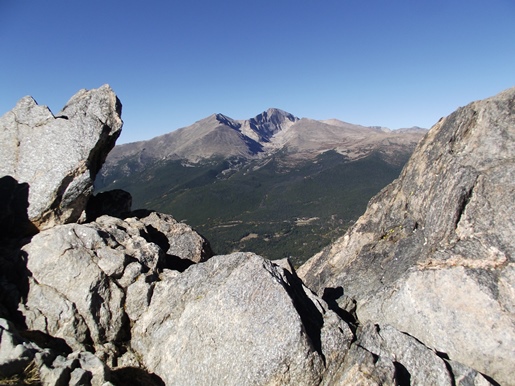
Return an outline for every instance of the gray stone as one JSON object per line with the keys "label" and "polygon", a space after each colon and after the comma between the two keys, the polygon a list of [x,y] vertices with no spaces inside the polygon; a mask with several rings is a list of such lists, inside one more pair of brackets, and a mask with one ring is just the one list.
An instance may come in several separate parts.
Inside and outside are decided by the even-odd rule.
{"label": "gray stone", "polygon": [[39,373],[42,384],[50,386],[67,385],[84,385],[101,386],[106,384],[110,384],[111,372],[104,362],[96,355],[86,351],[77,351],[70,354],[66,357],[59,355],[55,359],[51,364],[44,364],[39,367]]}
{"label": "gray stone", "polygon": [[81,368],[77,368],[72,371],[70,375],[69,386],[92,386],[91,381],[91,373]]}
{"label": "gray stone", "polygon": [[42,366],[39,371],[40,378],[42,385],[55,386],[67,386],[71,375],[71,369],[67,367],[61,367],[51,368],[46,366]]}
{"label": "gray stone", "polygon": [[63,338],[71,348],[76,350],[81,348],[90,341],[89,329],[83,317],[77,308],[76,304],[56,289],[51,286],[40,283],[36,283],[33,278],[30,278],[29,285],[29,291],[26,302],[21,304],[20,309],[25,316],[27,323],[31,330],[41,331],[52,336]]}
{"label": "gray stone", "polygon": [[124,272],[124,268],[128,263],[127,256],[122,250],[106,247],[97,250],[97,254],[99,258],[98,263],[99,268],[107,275],[114,278],[120,278]]}
{"label": "gray stone", "polygon": [[[155,270],[163,259],[164,255],[163,251],[158,245],[148,238],[143,237],[146,231],[145,225],[136,218],[129,218],[124,220],[108,216],[101,216],[94,222],[88,225],[100,232],[106,232],[111,236],[106,244],[107,247],[119,250],[121,248],[124,254],[129,255],[147,270]],[[121,261],[119,256],[110,256],[108,265]],[[101,253],[106,255],[114,253],[106,250]],[[120,274],[114,265],[110,270],[115,269],[118,276]],[[189,253],[187,250],[182,253]]]}
{"label": "gray stone", "polygon": [[204,263],[192,266],[181,274],[164,276],[155,285],[150,305],[134,324],[131,333],[131,344],[148,370],[160,376],[166,384],[188,385],[247,384],[315,385],[319,383],[325,370],[323,357],[330,361],[336,350],[346,351],[351,342],[352,332],[327,310],[322,315],[319,310],[324,310],[324,300],[316,299],[320,304],[316,306],[307,295],[306,290],[295,276],[269,261],[250,253],[237,253],[226,256],[216,256]]}
{"label": "gray stone", "polygon": [[[122,342],[129,337],[130,321],[136,321],[149,305],[155,281],[159,279],[159,272],[163,269],[165,254],[159,246],[143,237],[150,228],[137,218],[120,219],[102,215],[94,222],[86,224],[65,224],[40,232],[22,250],[27,256],[27,267],[31,274],[26,298],[19,308],[25,318],[26,325],[31,329],[63,339],[73,350],[82,350],[93,344],[98,355],[108,363],[114,362],[118,354],[117,349],[109,346],[114,342]],[[175,243],[192,249],[176,250],[178,254],[186,256],[201,256],[198,247],[202,238],[197,236],[198,243]],[[195,239],[196,234],[188,227],[181,230],[179,238],[188,238],[186,230],[192,233],[190,239]],[[161,238],[173,240],[175,234],[161,234]],[[157,237],[158,231],[154,230],[152,237]]]}
{"label": "gray stone", "polygon": [[454,377],[454,384],[457,386],[489,386],[493,384],[486,379],[483,375],[475,370],[468,367],[458,362],[446,360],[446,362],[453,373]]}
{"label": "gray stone", "polygon": [[412,385],[445,385],[452,386],[454,383],[454,377],[449,371],[444,360],[437,356],[436,353],[425,346],[409,335],[400,332],[394,328],[388,325],[380,327],[371,323],[367,323],[362,327],[362,331],[359,332],[356,344],[375,355],[389,359],[396,366],[396,378],[398,382],[402,384],[408,382]]}
{"label": "gray stone", "polygon": [[34,357],[36,347],[26,343],[17,333],[11,323],[4,319],[0,319],[0,376],[8,377],[21,372],[27,367]]}
{"label": "gray stone", "polygon": [[[193,231],[191,227],[184,223],[177,222],[171,215],[164,214],[152,211],[149,215],[139,220],[145,224],[148,233],[150,237],[156,234],[161,234],[166,236],[166,242],[163,238],[164,245],[161,246],[167,255],[176,256],[196,263],[205,261],[213,255],[208,242],[201,236],[197,233]],[[157,243],[159,240],[152,240]]]}
{"label": "gray stone", "polygon": [[144,275],[140,275],[134,283],[127,288],[126,295],[125,310],[130,320],[134,322],[139,319],[148,307],[150,303],[151,298],[155,283],[148,282],[146,277]]}
{"label": "gray stone", "polygon": [[392,361],[384,357],[378,357],[357,344],[353,344],[345,357],[345,360],[341,363],[338,371],[333,374],[331,378],[325,378],[322,384],[327,386],[338,385],[382,386],[396,386],[403,383],[398,383],[396,379],[396,370]]}
{"label": "gray stone", "polygon": [[327,287],[342,287],[346,295],[357,300],[357,315],[361,322],[371,321],[383,325],[388,324],[415,337],[427,345],[447,354],[450,358],[486,374],[501,384],[515,385],[512,370],[515,366],[515,238],[515,206],[515,87],[486,100],[472,103],[438,122],[419,145],[398,179],[371,200],[366,212],[344,236],[308,261],[297,271],[309,287],[320,293]]}
{"label": "gray stone", "polygon": [[89,352],[84,351],[77,354],[80,364],[81,369],[87,371],[91,376],[91,386],[102,386],[106,381],[110,379],[110,370],[98,357],[93,354]]}
{"label": "gray stone", "polygon": [[29,183],[29,203],[28,218],[42,230],[58,224],[76,221],[80,216],[93,189],[93,182],[108,153],[113,147],[122,127],[121,114],[121,103],[108,85],[93,90],[81,90],[70,99],[65,107],[55,116],[51,112],[46,106],[40,106],[30,97],[23,97],[15,107],[0,118],[0,157],[3,161],[0,165],[0,176],[10,175],[21,183]]}
{"label": "gray stone", "polygon": [[[476,276],[470,275],[463,266],[441,270],[415,270],[406,276],[406,280],[401,282],[387,292],[363,305],[359,315],[367,320],[372,316],[380,322],[388,321],[422,340],[439,351],[450,354],[451,358],[480,370],[489,369],[490,374],[501,374],[506,370],[505,366],[515,354],[515,330],[513,326],[513,316],[505,312],[497,301],[484,289]],[[381,316],[376,315],[374,307],[381,307],[383,311]],[[472,351],[470,347],[481,348],[481,351]],[[487,283],[489,278],[484,279]]]}
{"label": "gray stone", "polygon": [[[122,338],[124,333],[123,325],[125,316],[123,309],[124,292],[97,265],[98,259],[95,250],[105,247],[104,239],[96,230],[89,226],[74,224],[67,224],[58,226],[38,234],[32,240],[24,249],[28,256],[27,266],[38,285],[51,287],[58,296],[64,299],[61,304],[73,303],[80,317],[75,318],[71,328],[80,322],[81,317],[87,326],[89,337],[96,343],[101,343]],[[42,304],[38,308],[45,318],[53,321],[55,314],[58,319],[62,310]],[[62,335],[55,331],[53,333],[73,344],[75,340],[79,340],[79,331],[73,334],[67,329],[67,333]],[[29,294],[27,306],[33,305],[32,296],[37,296],[33,285]],[[35,321],[28,319],[27,324],[36,327]],[[67,304],[65,309],[71,309]],[[55,325],[60,321],[54,321]]]}

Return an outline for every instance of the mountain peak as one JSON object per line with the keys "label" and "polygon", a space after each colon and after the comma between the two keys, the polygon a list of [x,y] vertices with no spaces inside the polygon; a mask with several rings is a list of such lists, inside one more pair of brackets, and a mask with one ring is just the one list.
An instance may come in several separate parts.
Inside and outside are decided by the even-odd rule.
{"label": "mountain peak", "polygon": [[241,124],[233,119],[223,114],[219,113],[215,115],[216,120],[220,123],[230,127],[236,130],[238,130],[241,126]]}
{"label": "mountain peak", "polygon": [[269,122],[276,124],[278,124],[288,120],[292,122],[299,120],[300,119],[289,113],[281,109],[275,108],[270,108],[253,118],[251,118],[251,121],[258,122],[262,123]]}
{"label": "mountain peak", "polygon": [[283,110],[275,108],[270,108],[257,116],[246,121],[251,130],[256,134],[260,141],[268,143],[273,135],[282,130],[289,127],[294,123],[299,120],[299,118]]}

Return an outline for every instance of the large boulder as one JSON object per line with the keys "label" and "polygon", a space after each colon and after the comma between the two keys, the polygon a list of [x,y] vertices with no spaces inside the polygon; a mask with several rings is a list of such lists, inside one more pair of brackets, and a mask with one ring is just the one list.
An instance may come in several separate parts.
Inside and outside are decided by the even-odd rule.
{"label": "large boulder", "polygon": [[132,347],[142,359],[146,368],[160,376],[166,384],[183,385],[318,385],[325,374],[333,369],[332,363],[342,361],[353,338],[350,328],[318,298],[303,286],[290,267],[284,268],[270,261],[250,253],[235,253],[227,256],[216,256],[204,263],[192,266],[183,273],[165,271],[155,286],[149,306],[137,319],[132,330]]}
{"label": "large boulder", "polygon": [[122,128],[121,111],[121,103],[108,85],[92,90],[81,90],[70,99],[66,105],[55,117],[47,106],[39,106],[33,98],[28,96],[21,99],[13,109],[0,117],[0,176],[10,175],[20,183],[29,183],[29,203],[28,214],[31,221],[42,230],[57,224],[73,222],[79,218],[93,189],[93,182],[108,153],[114,146]]}
{"label": "large boulder", "polygon": [[[166,253],[171,261],[175,256],[187,262],[196,263],[206,261],[211,257],[213,253],[209,244],[202,236],[192,230],[189,225],[176,221],[173,216],[152,211],[149,215],[142,216],[141,220],[152,237],[155,236],[154,242],[158,243]],[[159,242],[157,241],[158,235],[164,235]],[[136,210],[135,214],[139,214]]]}
{"label": "large boulder", "polygon": [[515,87],[488,99],[470,104],[438,122],[419,145],[398,179],[371,200],[366,212],[343,237],[304,264],[298,272],[310,288],[321,292],[325,288],[343,287],[345,294],[357,300],[357,314],[361,322],[372,321],[382,325],[389,324],[409,334],[453,359],[468,365],[507,385],[515,384],[513,373],[515,364],[515,218]]}

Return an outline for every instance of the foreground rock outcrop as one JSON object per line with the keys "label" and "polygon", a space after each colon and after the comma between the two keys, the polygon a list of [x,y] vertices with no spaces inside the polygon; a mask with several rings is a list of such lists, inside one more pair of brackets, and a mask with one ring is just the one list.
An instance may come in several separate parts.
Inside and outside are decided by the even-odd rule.
{"label": "foreground rock outcrop", "polygon": [[81,90],[70,99],[66,105],[55,117],[46,106],[39,106],[32,97],[27,96],[21,99],[13,109],[0,117],[0,176],[9,175],[21,183],[30,184],[28,213],[31,221],[43,230],[54,225],[77,221],[85,207],[89,196],[92,192],[94,179],[121,132],[121,103],[108,85],[93,90]]}
{"label": "foreground rock outcrop", "polygon": [[194,266],[183,273],[165,272],[160,282],[156,283],[150,305],[139,317],[132,330],[133,349],[142,357],[146,368],[160,375],[166,384],[196,385],[245,384],[311,385],[319,383],[325,370],[324,355],[332,354],[332,341],[336,341],[338,349],[343,350],[350,345],[353,336],[349,327],[325,307],[317,308],[298,279],[293,274],[273,263],[253,254],[236,253],[228,256],[216,256],[205,263]]}
{"label": "foreground rock outcrop", "polygon": [[[204,252],[205,241],[183,223],[180,232],[168,232],[168,237],[175,240],[177,248],[184,257],[169,254],[158,245],[166,236],[155,229],[178,223],[170,216],[151,213],[143,218],[132,217],[124,220],[107,216],[103,216],[88,224],[67,224],[54,227],[33,237],[30,243],[21,249],[27,257],[27,267],[31,274],[29,278],[29,292],[21,309],[28,327],[62,339],[73,349],[81,349],[93,344],[97,352],[111,343],[126,340],[130,333],[130,320],[135,320],[137,316],[148,304],[153,286],[160,272],[166,268],[182,269],[178,261],[194,263],[188,257],[200,262],[207,257]],[[157,228],[144,224],[150,222]]]}
{"label": "foreground rock outcrop", "polygon": [[[449,227],[444,216],[427,216],[420,208],[413,213],[401,180],[384,191],[371,205],[376,221],[401,221],[377,237],[375,227],[365,216],[332,250],[360,245],[354,256],[359,256],[361,250],[379,254],[357,260],[340,260],[342,252],[327,263],[331,250],[326,250],[301,269],[307,281],[320,295],[315,294],[303,283],[287,259],[273,262],[249,252],[214,257],[207,241],[188,226],[176,221],[172,216],[145,210],[130,211],[131,195],[121,190],[93,197],[87,188],[77,198],[81,210],[80,223],[51,214],[36,235],[31,227],[31,182],[21,182],[11,175],[0,176],[0,195],[5,198],[0,253],[0,384],[40,383],[46,385],[417,385],[478,386],[496,384],[487,376],[510,386],[508,375],[513,357],[509,345],[513,336],[508,324],[513,314],[513,283],[510,236],[513,232],[511,217],[490,218],[492,208],[479,199],[487,194],[509,213],[512,196],[490,180],[506,182],[496,162],[511,170],[510,157],[501,152],[493,161],[470,161],[466,172],[460,173],[453,169],[453,160],[472,145],[459,144],[459,135],[452,136],[454,153],[442,156],[431,141],[449,143],[443,121],[421,146],[436,166],[440,157],[450,176],[462,178],[459,183],[444,178],[443,191],[449,194],[449,201],[422,190],[419,205],[444,202],[451,211],[454,200],[460,203],[459,216],[450,215],[456,227]],[[474,174],[474,183],[461,195],[453,196],[454,189]],[[381,197],[389,197],[396,211],[387,213],[378,210]],[[113,98],[97,99],[90,111],[103,111]],[[404,172],[404,180],[412,169],[431,170],[415,160]],[[508,222],[506,233],[496,235],[495,221]],[[57,177],[51,184],[63,187],[68,175]],[[108,140],[95,150],[102,155],[111,145]],[[492,103],[503,111],[505,94]],[[349,275],[362,275],[363,284],[350,280]],[[467,135],[474,139],[475,125],[468,125]],[[498,347],[487,349],[492,339],[498,339]],[[503,126],[497,118],[495,129],[503,133]],[[483,111],[479,117],[500,117]],[[410,239],[421,241],[423,246],[409,244]],[[88,165],[89,152],[79,163]],[[427,219],[438,218],[442,222],[434,225]],[[62,145],[75,154],[69,141]],[[470,343],[479,354],[463,347]],[[477,255],[465,255],[474,246]],[[40,153],[34,152],[32,161],[39,159]],[[429,328],[425,335],[416,328]],[[418,224],[406,232],[413,220]],[[482,335],[474,340],[474,330]],[[381,282],[374,281],[380,271]],[[512,148],[513,142],[500,146]]]}
{"label": "foreground rock outcrop", "polygon": [[298,272],[308,286],[319,292],[326,287],[342,287],[347,295],[357,300],[357,315],[360,321],[391,325],[415,337],[429,346],[488,375],[502,384],[515,384],[513,373],[515,366],[515,138],[515,89],[510,89],[486,100],[472,103],[438,122],[419,145],[397,181],[388,186],[370,202],[366,212],[343,237],[307,262]]}

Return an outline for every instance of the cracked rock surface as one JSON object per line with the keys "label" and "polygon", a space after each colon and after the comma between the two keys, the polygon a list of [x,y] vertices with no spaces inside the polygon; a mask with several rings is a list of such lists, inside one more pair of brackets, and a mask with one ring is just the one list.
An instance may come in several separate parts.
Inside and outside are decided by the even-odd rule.
{"label": "cracked rock surface", "polygon": [[29,219],[42,230],[54,225],[77,221],[85,207],[88,199],[93,190],[93,182],[108,153],[114,146],[122,128],[121,111],[121,103],[107,84],[97,89],[80,91],[71,98],[66,105],[55,117],[47,106],[39,106],[31,96],[23,97],[12,110],[0,117],[0,176],[10,175],[20,183],[29,183]]}
{"label": "cracked rock surface", "polygon": [[370,201],[366,212],[344,236],[305,263],[298,271],[309,287],[321,293],[325,287],[343,287],[346,295],[357,299],[357,315],[360,320],[392,325],[455,359],[483,372],[502,384],[515,384],[512,371],[515,365],[515,211],[515,87],[486,100],[471,103],[438,122],[421,142],[398,179],[388,186]]}

